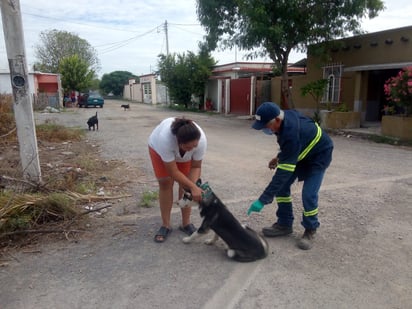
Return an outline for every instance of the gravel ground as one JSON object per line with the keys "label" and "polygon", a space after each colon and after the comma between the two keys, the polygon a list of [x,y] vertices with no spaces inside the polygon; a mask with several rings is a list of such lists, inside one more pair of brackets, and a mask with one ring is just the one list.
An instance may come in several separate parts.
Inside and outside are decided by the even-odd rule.
{"label": "gravel ground", "polygon": [[[293,236],[277,239],[269,239],[270,253],[266,259],[246,264],[236,263],[226,258],[222,244],[210,247],[198,242],[187,246],[180,241],[183,235],[178,229],[180,222],[179,210],[174,208],[172,217],[174,230],[165,244],[154,244],[153,236],[160,223],[159,207],[144,209],[137,207],[136,199],[141,192],[157,189],[147,151],[147,138],[154,126],[165,117],[182,115],[182,113],[140,104],[132,104],[129,112],[120,108],[121,102],[108,100],[103,109],[73,109],[69,112],[57,114],[36,114],[36,122],[54,119],[65,125],[86,127],[86,120],[97,111],[99,118],[99,131],[87,132],[87,138],[98,145],[103,158],[124,161],[124,178],[129,182],[128,187],[133,197],[113,205],[107,217],[95,220],[90,232],[79,240],[45,244],[29,250],[11,251],[7,266],[0,268],[0,308],[271,308],[409,308],[412,301],[412,269],[410,261],[412,254],[412,149],[372,143],[362,139],[333,136],[335,147],[333,162],[326,175],[320,194],[320,226],[314,248],[309,251],[301,251],[296,246],[296,240],[304,230],[299,223],[302,209],[300,198],[301,184],[293,185],[295,219]],[[208,136],[208,146],[202,176],[241,222],[247,223],[256,230],[273,223],[276,207],[268,204],[261,213],[246,217],[246,211],[251,201],[257,198],[274,174],[267,167],[267,163],[278,151],[274,138],[250,129],[251,120],[197,113],[183,113],[188,118],[192,118],[202,126]],[[192,215],[195,225],[201,221],[195,208]]]}

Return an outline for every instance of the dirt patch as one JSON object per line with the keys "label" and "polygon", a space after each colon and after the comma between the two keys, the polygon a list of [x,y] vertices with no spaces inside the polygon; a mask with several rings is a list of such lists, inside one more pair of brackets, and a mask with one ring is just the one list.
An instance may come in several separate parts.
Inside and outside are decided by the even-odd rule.
{"label": "dirt patch", "polygon": [[[139,179],[139,169],[129,169],[124,162],[117,160],[108,160],[101,157],[99,146],[86,139],[80,141],[50,142],[38,141],[39,158],[41,163],[42,181],[40,191],[61,192],[78,192],[84,196],[90,196],[90,201],[79,200],[76,206],[80,214],[89,213],[78,217],[72,222],[44,222],[31,228],[32,233],[20,234],[0,238],[0,247],[18,247],[31,246],[45,242],[64,240],[76,240],[80,237],[89,237],[100,232],[99,227],[108,226],[108,222],[116,222],[115,217],[139,213],[139,200],[142,192],[138,192],[133,182]],[[0,188],[5,189],[10,189],[17,194],[30,189],[22,179],[22,170],[20,164],[18,142],[12,142],[0,148]],[[113,205],[116,205],[116,212],[110,211]]]}

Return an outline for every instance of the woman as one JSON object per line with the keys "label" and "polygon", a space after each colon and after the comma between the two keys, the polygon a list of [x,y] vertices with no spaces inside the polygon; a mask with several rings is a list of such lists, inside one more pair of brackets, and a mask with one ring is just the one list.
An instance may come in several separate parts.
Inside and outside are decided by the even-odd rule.
{"label": "woman", "polygon": [[[171,212],[173,204],[173,186],[175,181],[179,183],[179,199],[181,198],[185,189],[191,192],[193,200],[200,202],[202,191],[195,183],[200,178],[202,161],[204,155],[207,147],[207,140],[203,131],[196,123],[191,120],[183,118],[166,118],[152,131],[148,142],[150,155],[155,175],[159,184],[159,201],[162,221],[162,225],[156,234],[154,240],[157,242],[164,242],[172,230],[170,222]],[[196,229],[190,222],[191,207],[181,208],[182,220],[182,225],[178,228],[190,236]]]}

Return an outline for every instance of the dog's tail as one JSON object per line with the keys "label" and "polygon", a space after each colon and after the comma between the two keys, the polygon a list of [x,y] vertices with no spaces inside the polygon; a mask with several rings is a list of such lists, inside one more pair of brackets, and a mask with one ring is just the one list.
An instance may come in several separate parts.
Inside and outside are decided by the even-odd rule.
{"label": "dog's tail", "polygon": [[268,243],[264,237],[258,234],[259,240],[260,240],[263,247],[263,252],[264,252],[262,256],[262,258],[267,256],[269,250],[269,246]]}
{"label": "dog's tail", "polygon": [[96,112],[96,115],[95,115],[97,119],[97,110]]}
{"label": "dog's tail", "polygon": [[233,259],[239,262],[253,262],[253,261],[265,258],[268,254],[269,248],[269,246],[265,238],[255,231],[249,227],[248,226],[244,226],[245,230],[253,236],[260,244],[255,246],[254,251],[253,249],[254,254],[251,255],[249,251],[239,250],[228,250],[227,253],[228,257]]}
{"label": "dog's tail", "polygon": [[249,227],[247,226],[245,226],[245,230],[246,229],[252,232],[259,240],[262,246],[263,251],[261,252],[262,254],[263,255],[259,258],[263,258],[266,257],[268,253],[269,247],[267,240],[261,235]]}

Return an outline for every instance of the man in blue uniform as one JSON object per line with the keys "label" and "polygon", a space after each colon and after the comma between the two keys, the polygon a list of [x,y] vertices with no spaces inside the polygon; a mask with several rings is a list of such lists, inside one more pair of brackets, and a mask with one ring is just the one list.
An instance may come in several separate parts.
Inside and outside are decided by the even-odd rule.
{"label": "man in blue uniform", "polygon": [[262,232],[267,237],[274,237],[287,235],[293,232],[293,220],[294,220],[290,187],[296,179],[303,181],[302,200],[304,208],[301,223],[306,230],[297,244],[300,249],[307,250],[312,248],[316,231],[319,226],[318,215],[318,193],[326,170],[332,159],[333,143],[329,136],[310,118],[304,116],[294,110],[281,110],[274,102],[265,102],[257,109],[255,117],[256,119],[252,127],[257,130],[261,130],[265,133],[276,135],[280,150],[277,156],[269,162],[269,168],[273,169],[277,168],[272,180],[257,200],[252,203],[248,211],[248,216],[253,212],[260,212],[266,204],[272,203],[275,196],[278,207],[276,214],[278,219],[272,226],[263,228]]}

